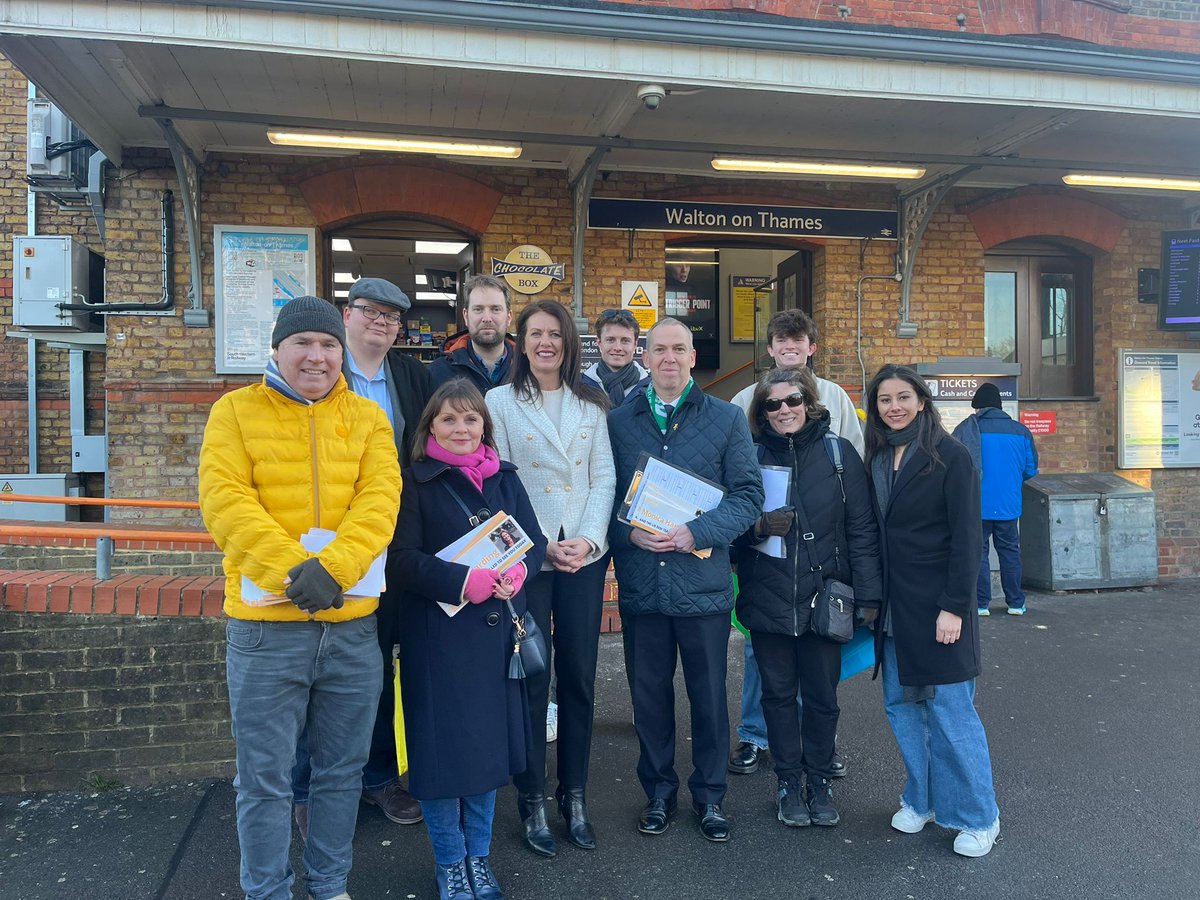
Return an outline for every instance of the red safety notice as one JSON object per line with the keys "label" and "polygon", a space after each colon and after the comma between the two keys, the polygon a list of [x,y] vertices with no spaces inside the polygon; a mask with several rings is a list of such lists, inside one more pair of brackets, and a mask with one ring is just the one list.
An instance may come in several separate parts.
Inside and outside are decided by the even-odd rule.
{"label": "red safety notice", "polygon": [[1025,425],[1033,435],[1055,434],[1057,430],[1057,413],[1053,411],[1021,411],[1019,415],[1021,423]]}

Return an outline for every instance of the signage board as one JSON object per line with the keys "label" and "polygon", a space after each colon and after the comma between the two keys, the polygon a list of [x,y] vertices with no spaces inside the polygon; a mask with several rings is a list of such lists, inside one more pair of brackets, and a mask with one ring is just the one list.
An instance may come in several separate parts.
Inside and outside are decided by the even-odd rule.
{"label": "signage board", "polygon": [[1160,273],[1161,281],[1159,292],[1159,328],[1163,330],[1190,331],[1200,331],[1200,230],[1163,232],[1162,260]]}
{"label": "signage board", "polygon": [[622,307],[630,312],[638,323],[640,330],[644,332],[654,325],[658,318],[658,302],[659,284],[654,281],[621,281],[621,288]]}
{"label": "signage board", "polygon": [[769,236],[897,240],[897,213],[893,210],[852,209],[677,201],[593,198],[588,206],[588,227],[598,229]]}
{"label": "signage board", "polygon": [[1035,436],[1057,434],[1057,411],[1021,411],[1019,421]]}
{"label": "signage board", "polygon": [[1173,468],[1200,467],[1200,352],[1146,349],[1126,349],[1118,352],[1118,467],[1123,468]]}

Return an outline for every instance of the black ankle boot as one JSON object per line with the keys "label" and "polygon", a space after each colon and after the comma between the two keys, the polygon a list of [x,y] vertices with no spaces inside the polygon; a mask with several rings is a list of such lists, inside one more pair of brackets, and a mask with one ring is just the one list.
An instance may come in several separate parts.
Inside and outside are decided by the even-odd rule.
{"label": "black ankle boot", "polygon": [[569,842],[582,849],[591,850],[596,848],[595,832],[589,818],[582,787],[568,788],[560,786],[557,792],[559,809],[566,823]]}
{"label": "black ankle boot", "polygon": [[556,845],[547,823],[545,808],[545,797],[541,794],[518,794],[518,809],[524,828],[525,844],[538,855],[554,858],[557,852]]}

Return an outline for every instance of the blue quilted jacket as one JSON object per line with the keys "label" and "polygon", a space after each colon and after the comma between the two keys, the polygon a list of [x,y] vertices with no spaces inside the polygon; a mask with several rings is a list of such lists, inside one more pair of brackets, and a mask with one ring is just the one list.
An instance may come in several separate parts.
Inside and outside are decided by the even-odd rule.
{"label": "blue quilted jacket", "polygon": [[[644,390],[609,414],[608,422],[617,476],[617,495],[609,539],[620,589],[620,608],[623,615],[658,613],[675,616],[698,616],[729,612],[733,605],[729,549],[732,541],[748,529],[761,513],[764,496],[756,455],[744,413],[735,406],[704,394],[695,384],[673,414],[665,435],[659,430]],[[721,503],[689,524],[698,549],[712,548],[711,557],[703,560],[689,553],[653,553],[636,547],[629,541],[631,527],[617,521],[616,516],[642,451],[724,486],[727,494]]]}

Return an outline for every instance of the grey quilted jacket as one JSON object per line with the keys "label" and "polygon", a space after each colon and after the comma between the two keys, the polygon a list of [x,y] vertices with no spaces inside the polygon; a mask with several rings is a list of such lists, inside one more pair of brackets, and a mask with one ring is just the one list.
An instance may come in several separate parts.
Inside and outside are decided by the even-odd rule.
{"label": "grey quilted jacket", "polygon": [[[665,437],[656,424],[644,391],[609,414],[608,423],[617,477],[617,495],[610,532],[622,615],[657,613],[674,616],[701,616],[731,611],[733,599],[729,550],[733,540],[747,530],[762,512],[764,494],[757,458],[744,413],[729,403],[705,395],[695,384],[672,416]],[[712,548],[711,557],[703,560],[689,553],[651,553],[630,543],[631,527],[617,521],[616,517],[642,451],[724,486],[727,492],[721,504],[688,524],[698,549]]]}

